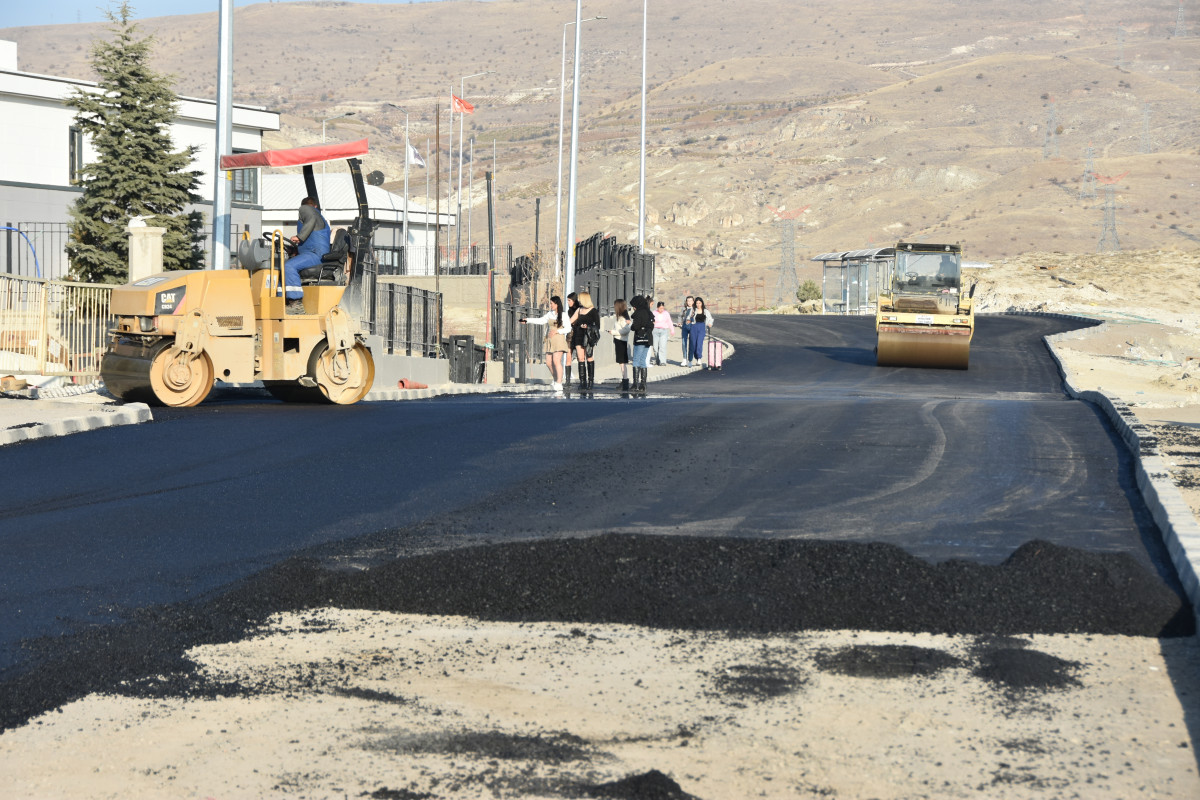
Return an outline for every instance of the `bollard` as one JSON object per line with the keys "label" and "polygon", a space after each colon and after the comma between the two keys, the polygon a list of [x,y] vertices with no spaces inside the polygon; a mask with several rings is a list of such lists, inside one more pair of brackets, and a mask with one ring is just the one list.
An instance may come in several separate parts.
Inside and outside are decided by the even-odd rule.
{"label": "bollard", "polygon": [[526,365],[526,342],[522,339],[506,339],[502,341],[504,362],[503,382],[508,383],[512,381],[523,384],[527,382]]}

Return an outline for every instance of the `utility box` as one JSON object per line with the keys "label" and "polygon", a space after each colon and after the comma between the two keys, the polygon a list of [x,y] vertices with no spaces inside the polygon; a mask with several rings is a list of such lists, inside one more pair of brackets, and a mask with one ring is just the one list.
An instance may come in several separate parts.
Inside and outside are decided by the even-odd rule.
{"label": "utility box", "polygon": [[465,335],[447,337],[445,344],[449,365],[450,381],[458,383],[478,383],[482,380],[481,367],[484,362],[482,349],[475,346],[473,336]]}

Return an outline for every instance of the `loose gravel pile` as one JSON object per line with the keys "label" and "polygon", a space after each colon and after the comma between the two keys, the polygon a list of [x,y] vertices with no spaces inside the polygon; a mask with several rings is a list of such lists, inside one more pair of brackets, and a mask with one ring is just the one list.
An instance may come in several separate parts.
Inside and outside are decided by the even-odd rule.
{"label": "loose gravel pile", "polygon": [[[237,640],[258,621],[275,612],[305,608],[337,607],[438,615],[462,615],[486,620],[618,623],[687,630],[726,630],[759,633],[838,629],[990,635],[1084,633],[1158,637],[1189,636],[1196,630],[1190,610],[1178,594],[1127,555],[1084,552],[1037,541],[1025,544],[1000,566],[953,561],[932,566],[891,545],[628,535],[607,535],[589,538],[480,546],[405,558],[356,573],[328,571],[312,561],[294,560],[265,572],[206,604],[189,604],[143,612],[134,622],[31,645],[31,656],[22,667],[0,676],[0,727],[6,728],[93,691],[135,691],[149,675],[177,676],[172,680],[154,682],[155,691],[187,695],[233,692],[237,688],[188,683],[185,651],[194,645]],[[926,654],[863,652],[856,658],[862,670],[939,668],[942,664],[921,664]],[[763,692],[796,679],[783,669],[734,677]],[[1029,667],[1018,654],[994,669]]]}

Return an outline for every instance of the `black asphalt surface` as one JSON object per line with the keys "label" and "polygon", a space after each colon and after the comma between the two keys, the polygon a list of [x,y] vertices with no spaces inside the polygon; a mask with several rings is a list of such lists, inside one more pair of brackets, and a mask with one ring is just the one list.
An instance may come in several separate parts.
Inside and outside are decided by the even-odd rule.
{"label": "black asphalt surface", "polygon": [[[875,367],[871,318],[721,316],[718,332],[738,347],[724,369],[651,384],[648,399],[628,399],[603,388],[590,397],[475,396],[342,407],[290,405],[226,391],[195,410],[156,410],[153,423],[0,448],[0,469],[11,478],[0,501],[0,613],[6,621],[0,646],[0,684],[28,692],[31,673],[64,646],[81,658],[126,635],[110,623],[151,618],[138,609],[200,598],[220,604],[222,588],[299,555],[311,559],[239,588],[230,618],[331,599],[376,606],[396,587],[348,585],[346,574],[384,575],[396,558],[434,557],[449,582],[445,551],[472,546],[462,563],[489,563],[488,546],[626,533],[649,548],[669,535],[682,562],[677,576],[655,573],[658,589],[747,597],[745,579],[788,560],[768,547],[744,556],[740,575],[713,576],[704,565],[724,557],[713,540],[796,540],[825,548],[786,556],[837,566],[840,599],[895,592],[884,573],[912,576],[948,604],[968,587],[955,563],[1027,576],[1004,584],[1014,598],[1031,589],[1019,581],[1065,569],[1054,603],[1035,603],[1029,620],[1015,609],[1005,625],[1003,604],[952,625],[945,611],[913,612],[910,627],[945,630],[1087,630],[1141,633],[1181,632],[1174,576],[1154,525],[1134,486],[1131,458],[1096,408],[1068,399],[1041,337],[1079,324],[1041,317],[1001,316],[980,319],[968,371]],[[586,597],[555,581],[555,591],[505,618],[553,617],[568,599],[587,617]],[[605,560],[597,551],[533,549],[522,557],[536,568],[525,581],[556,575],[563,559]],[[1135,626],[1110,607],[1093,620],[1077,621],[1116,588],[1150,598]],[[813,617],[818,625],[871,622],[875,600],[850,613]],[[622,556],[636,574],[640,555],[670,561],[673,556],[636,549]],[[450,610],[450,600],[426,591],[421,610]],[[708,624],[729,627],[740,606],[725,599],[726,617]],[[496,572],[471,573],[480,597]],[[790,624],[776,614],[761,629]],[[633,582],[619,592],[650,592]],[[130,678],[137,664],[112,671]],[[779,585],[795,592],[795,575]]]}

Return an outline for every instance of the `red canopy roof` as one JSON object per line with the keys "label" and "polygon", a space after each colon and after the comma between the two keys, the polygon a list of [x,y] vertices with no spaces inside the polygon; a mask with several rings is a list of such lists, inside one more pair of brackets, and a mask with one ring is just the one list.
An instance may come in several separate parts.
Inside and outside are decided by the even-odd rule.
{"label": "red canopy roof", "polygon": [[279,150],[269,150],[260,152],[220,156],[220,170],[228,170],[258,167],[275,167],[298,166],[366,155],[368,151],[368,140],[365,138],[354,142],[334,143]]}

